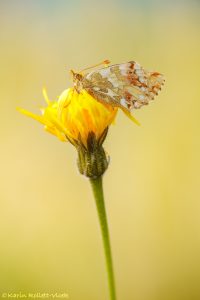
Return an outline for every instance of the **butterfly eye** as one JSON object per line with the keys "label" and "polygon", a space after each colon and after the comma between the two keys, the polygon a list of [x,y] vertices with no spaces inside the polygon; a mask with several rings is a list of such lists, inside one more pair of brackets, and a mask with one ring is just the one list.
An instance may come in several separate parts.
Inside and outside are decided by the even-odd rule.
{"label": "butterfly eye", "polygon": [[81,80],[82,79],[82,75],[78,73],[72,72],[72,73],[74,80]]}

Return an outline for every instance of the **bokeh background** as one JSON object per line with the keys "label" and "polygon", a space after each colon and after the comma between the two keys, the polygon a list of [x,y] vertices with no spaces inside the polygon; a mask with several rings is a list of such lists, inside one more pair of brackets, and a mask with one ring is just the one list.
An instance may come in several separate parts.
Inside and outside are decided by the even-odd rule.
{"label": "bokeh background", "polygon": [[22,107],[35,112],[44,104],[41,89],[46,85],[50,99],[55,99],[64,89],[72,84],[68,72],[71,68],[79,70],[108,58],[114,63],[136,60],[148,69],[156,70],[165,74],[166,84],[155,102],[134,113],[143,126],[137,127],[120,112],[115,125],[111,127],[105,146],[111,157],[110,167],[104,178],[105,197],[111,236],[118,296],[118,300],[200,300],[200,195],[199,191],[200,147],[199,135],[200,91],[200,1],[117,0],[109,1],[20,0],[12,1],[0,0],[0,152],[0,215],[0,292],[68,293],[70,300],[101,300],[108,299],[103,251],[95,205],[88,181],[79,175],[76,166],[76,152],[71,145],[59,142],[56,138],[44,132],[41,125],[17,112],[16,107]]}

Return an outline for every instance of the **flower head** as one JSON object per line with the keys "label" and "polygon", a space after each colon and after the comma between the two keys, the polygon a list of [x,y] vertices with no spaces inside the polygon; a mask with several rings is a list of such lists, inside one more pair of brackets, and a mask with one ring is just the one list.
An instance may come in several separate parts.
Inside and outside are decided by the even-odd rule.
{"label": "flower head", "polygon": [[76,144],[81,142],[87,149],[88,137],[92,132],[98,141],[107,127],[109,127],[114,120],[117,112],[117,108],[107,105],[102,104],[98,102],[91,96],[85,91],[79,94],[73,89],[68,89],[63,92],[60,97],[58,101],[58,114],[61,122],[68,131],[67,137],[71,142]]}
{"label": "flower head", "polygon": [[[45,130],[58,137],[62,141],[68,141],[76,147],[78,152],[78,164],[80,172],[89,177],[97,177],[103,174],[108,166],[109,161],[102,146],[103,143],[107,134],[108,128],[114,120],[117,114],[118,108],[113,106],[101,103],[97,101],[84,90],[80,93],[77,93],[75,89],[69,88],[62,93],[57,101],[50,101],[44,88],[43,93],[44,97],[47,103],[47,107],[41,109],[42,115],[37,115],[23,109],[19,109],[21,113],[33,118],[44,125]],[[135,120],[131,115],[127,113],[128,117],[135,121]]]}
{"label": "flower head", "polygon": [[[95,174],[103,173],[108,165],[108,160],[103,149],[102,145],[107,133],[108,127],[114,120],[118,109],[108,105],[101,104],[91,97],[87,92],[84,91],[79,94],[73,89],[71,88],[66,90],[62,93],[57,101],[49,101],[45,88],[43,91],[44,97],[47,103],[47,107],[41,109],[42,115],[37,115],[23,109],[18,109],[24,114],[35,119],[44,125],[45,130],[58,137],[62,141],[70,141],[77,148],[79,157],[78,163],[80,172],[92,178],[94,170],[91,170],[91,165],[87,163],[92,159],[97,162],[100,159],[103,163],[97,163],[95,169],[96,169]],[[90,168],[91,172],[88,172]]]}
{"label": "flower head", "polygon": [[87,147],[87,140],[89,135],[93,132],[97,140],[101,137],[104,131],[114,120],[117,112],[117,108],[99,103],[86,92],[84,91],[79,94],[73,89],[71,88],[66,90],[62,93],[57,101],[49,101],[45,88],[43,91],[44,97],[47,103],[47,107],[41,109],[42,115],[37,115],[23,109],[19,109],[22,113],[28,116],[33,118],[43,124],[45,129],[46,130],[56,136],[62,141],[69,141],[76,145],[78,143],[82,142],[85,147]]}

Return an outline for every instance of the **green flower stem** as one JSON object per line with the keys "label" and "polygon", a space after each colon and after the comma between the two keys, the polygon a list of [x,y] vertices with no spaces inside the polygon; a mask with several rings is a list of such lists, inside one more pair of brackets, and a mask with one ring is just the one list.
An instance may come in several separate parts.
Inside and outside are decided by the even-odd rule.
{"label": "green flower stem", "polygon": [[109,234],[108,225],[105,207],[104,200],[103,189],[102,180],[102,176],[99,177],[94,179],[90,177],[90,180],[92,187],[93,192],[96,203],[101,230],[102,237],[103,241],[104,249],[105,254],[107,271],[109,287],[110,296],[110,300],[116,300],[116,296],[115,285],[113,267],[111,250]]}

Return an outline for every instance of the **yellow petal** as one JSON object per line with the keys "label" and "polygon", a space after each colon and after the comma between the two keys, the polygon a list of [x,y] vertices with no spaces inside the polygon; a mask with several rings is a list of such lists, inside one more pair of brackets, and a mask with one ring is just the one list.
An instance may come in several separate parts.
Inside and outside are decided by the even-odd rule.
{"label": "yellow petal", "polygon": [[34,119],[38,121],[44,125],[47,125],[48,127],[49,123],[47,120],[45,120],[43,116],[37,115],[33,113],[21,108],[17,108],[18,111],[23,114]]}
{"label": "yellow petal", "polygon": [[47,104],[50,105],[51,103],[51,102],[48,97],[47,92],[45,87],[43,87],[43,90],[42,90],[44,98]]}
{"label": "yellow petal", "polygon": [[55,127],[51,127],[45,126],[45,130],[53,135],[57,136],[58,137],[60,141],[66,142],[67,140],[66,136]]}
{"label": "yellow petal", "polygon": [[141,125],[137,119],[126,109],[122,109],[122,110],[126,115],[129,119],[139,126]]}

